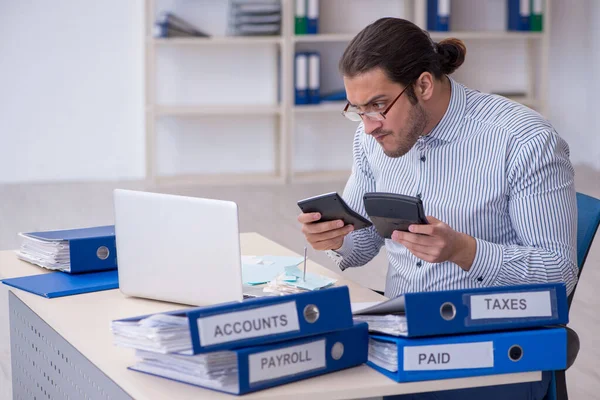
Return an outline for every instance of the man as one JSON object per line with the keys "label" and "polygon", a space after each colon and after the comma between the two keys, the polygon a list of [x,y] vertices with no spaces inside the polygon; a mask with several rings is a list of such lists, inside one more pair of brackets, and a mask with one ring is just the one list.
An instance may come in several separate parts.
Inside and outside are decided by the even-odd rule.
{"label": "man", "polygon": [[[359,124],[353,143],[353,169],[342,196],[351,207],[366,216],[362,198],[365,192],[390,192],[421,197],[429,224],[410,226],[410,232],[395,231],[391,240],[383,240],[373,227],[354,232],[340,221],[320,222],[318,213],[301,214],[302,231],[314,249],[328,251],[342,270],[367,264],[385,244],[389,261],[385,293],[388,298],[411,292],[564,281],[570,294],[577,280],[576,249],[576,202],[573,171],[567,145],[548,122],[535,112],[508,99],[471,90],[447,77],[464,62],[466,48],[460,40],[450,39],[434,44],[427,33],[408,21],[385,17],[368,26],[353,39],[342,56],[340,65],[348,100],[344,115]],[[547,389],[549,374],[541,382],[419,395],[414,398],[542,399]]]}

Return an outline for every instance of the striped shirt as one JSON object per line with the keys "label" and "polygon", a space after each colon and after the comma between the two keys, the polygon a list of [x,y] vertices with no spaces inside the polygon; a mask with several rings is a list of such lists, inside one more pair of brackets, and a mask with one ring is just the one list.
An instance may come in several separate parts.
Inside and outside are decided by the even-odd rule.
{"label": "striped shirt", "polygon": [[485,94],[467,88],[451,79],[451,99],[445,114],[437,126],[427,136],[422,136],[408,153],[398,158],[387,157],[373,137],[364,133],[363,123],[359,125],[354,138],[352,172],[343,193],[344,200],[360,214],[367,216],[362,199],[365,192],[388,192],[421,197],[426,214],[437,218],[456,230],[474,237],[476,241],[476,256],[468,273],[452,262],[429,263],[417,258],[401,244],[379,236],[374,227],[355,231],[346,236],[340,250],[328,252],[342,270],[367,264],[385,244],[389,263],[385,291],[386,297],[394,297],[404,293],[533,283],[564,282],[570,294],[577,280],[576,247],[576,201],[574,185],[574,171],[570,162],[568,145],[547,121],[534,111],[500,96]]}

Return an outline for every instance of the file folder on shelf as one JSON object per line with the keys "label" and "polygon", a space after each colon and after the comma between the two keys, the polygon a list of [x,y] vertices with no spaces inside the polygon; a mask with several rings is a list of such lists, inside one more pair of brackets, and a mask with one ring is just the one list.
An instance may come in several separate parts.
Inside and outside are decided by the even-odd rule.
{"label": "file folder on shelf", "polygon": [[316,52],[309,52],[308,55],[308,99],[310,104],[316,104],[320,103],[320,62],[321,60],[320,53]]}
{"label": "file folder on shelf", "polygon": [[449,31],[450,27],[450,0],[427,0],[427,29],[430,31]]}
{"label": "file folder on shelf", "polygon": [[544,0],[532,0],[531,6],[530,29],[532,31],[540,32],[543,31],[543,14],[544,14],[543,10],[544,6],[543,3]]}
{"label": "file folder on shelf", "polygon": [[74,275],[61,272],[54,272],[43,274],[6,279],[1,282],[6,285],[48,298],[53,298],[100,291],[114,289],[118,289],[118,274],[116,270],[105,271]]}
{"label": "file folder on shelf", "polygon": [[507,0],[508,10],[507,9],[508,17],[508,30],[513,31],[530,31],[530,23],[531,7],[530,0]]}
{"label": "file folder on shelf", "polygon": [[300,52],[295,54],[295,104],[300,105],[307,104],[309,103],[308,88],[308,54]]}
{"label": "file folder on shelf", "polygon": [[342,286],[322,290],[282,296],[256,298],[243,301],[137,317],[113,321],[111,325],[115,344],[122,346],[162,353],[189,352],[196,354],[257,345],[324,333],[347,328],[353,325],[348,287]]}
{"label": "file folder on shelf", "polygon": [[523,330],[425,338],[403,338],[371,334],[369,342],[369,358],[368,365],[397,382],[407,382],[478,376],[496,374],[566,369],[567,359],[567,333],[565,328]]}
{"label": "file folder on shelf", "polygon": [[566,325],[568,321],[568,309],[566,287],[563,283],[523,285],[429,292],[409,293],[358,311],[354,312],[354,319],[369,323],[370,330],[391,335],[413,337],[527,328],[549,325]]}
{"label": "file folder on shelf", "polygon": [[20,259],[51,270],[58,270],[74,274],[87,272],[117,269],[117,261],[114,225],[77,229],[24,233],[18,234],[22,239],[22,243],[17,255]]}
{"label": "file folder on shelf", "polygon": [[306,13],[307,17],[306,28],[306,34],[317,34],[319,29],[319,0],[307,0],[307,8]]}
{"label": "file folder on shelf", "polygon": [[244,394],[360,365],[367,361],[368,349],[368,329],[366,324],[359,323],[347,329],[315,336],[273,344],[242,348],[235,350],[215,352],[197,355],[161,354],[137,350],[136,355],[142,360],[129,369],[173,380],[232,394]]}
{"label": "file folder on shelf", "polygon": [[295,0],[295,35],[302,35],[307,33],[307,5],[306,0]]}

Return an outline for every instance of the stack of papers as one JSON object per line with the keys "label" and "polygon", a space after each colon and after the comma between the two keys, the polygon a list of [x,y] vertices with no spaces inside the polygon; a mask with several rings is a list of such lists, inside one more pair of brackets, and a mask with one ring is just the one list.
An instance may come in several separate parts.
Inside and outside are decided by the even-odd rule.
{"label": "stack of papers", "polygon": [[155,314],[139,320],[131,321],[112,321],[111,328],[113,335],[114,344],[119,346],[144,350],[163,354],[176,352],[191,353],[192,347],[188,318],[180,316],[165,314]]}
{"label": "stack of papers", "polygon": [[228,29],[230,35],[279,35],[281,28],[281,4],[280,0],[230,0],[230,4]]}
{"label": "stack of papers", "polygon": [[298,267],[294,266],[285,268],[285,272],[267,284],[264,290],[266,292],[282,294],[298,293],[323,289],[333,285],[338,280],[307,272],[305,277],[303,277],[303,272]]}
{"label": "stack of papers", "polygon": [[47,269],[68,271],[70,268],[70,250],[68,241],[60,240],[47,240],[29,234],[19,233],[19,237],[23,240],[21,246],[17,253],[18,258]]}
{"label": "stack of papers", "polygon": [[370,338],[369,341],[368,360],[378,366],[386,369],[392,372],[398,372],[398,351],[396,343],[385,342],[376,340]]}
{"label": "stack of papers", "polygon": [[136,356],[141,360],[129,369],[131,369],[172,379],[178,381],[206,387],[234,394],[239,393],[238,364],[237,353],[230,351],[221,351],[190,356],[174,354],[159,354],[141,350],[136,350]]}
{"label": "stack of papers", "polygon": [[400,297],[383,302],[367,303],[352,303],[353,320],[368,323],[369,331],[381,333],[394,336],[408,336],[408,328],[407,319],[405,311],[405,306],[404,299],[401,295]]}

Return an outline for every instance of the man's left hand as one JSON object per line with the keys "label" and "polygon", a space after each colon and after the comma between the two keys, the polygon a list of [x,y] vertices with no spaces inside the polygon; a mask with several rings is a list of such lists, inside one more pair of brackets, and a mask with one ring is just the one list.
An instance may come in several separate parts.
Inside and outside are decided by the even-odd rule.
{"label": "man's left hand", "polygon": [[432,263],[439,263],[447,261],[453,262],[466,271],[470,269],[475,258],[476,246],[476,242],[474,238],[463,233],[455,231],[449,226],[443,222],[433,217],[427,216],[428,224],[414,224],[409,226],[409,232],[394,231],[392,235],[393,240],[403,245],[414,255],[420,259]]}

